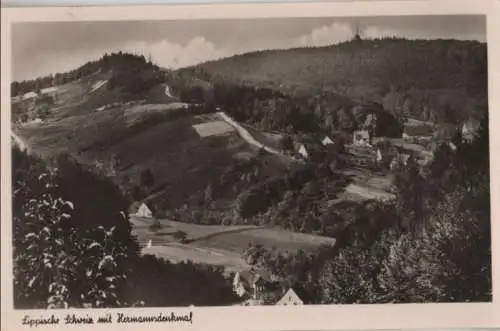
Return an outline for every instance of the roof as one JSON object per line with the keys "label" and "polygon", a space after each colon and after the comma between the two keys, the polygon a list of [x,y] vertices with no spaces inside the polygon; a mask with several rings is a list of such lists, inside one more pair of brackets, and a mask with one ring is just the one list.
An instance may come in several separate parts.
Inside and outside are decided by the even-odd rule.
{"label": "roof", "polygon": [[303,147],[306,151],[308,153],[322,150],[324,148],[323,144],[319,141],[316,141],[312,139],[304,139],[298,144],[297,149],[298,150],[299,150]]}
{"label": "roof", "polygon": [[[290,288],[276,303],[276,305],[286,305],[289,300],[292,299],[297,299],[303,302],[299,295],[292,289],[294,288]],[[289,298],[288,299],[288,300],[285,299]]]}
{"label": "roof", "polygon": [[471,132],[475,132],[479,130],[481,125],[481,122],[477,119],[473,117],[469,117],[463,124],[463,129],[465,129]]}
{"label": "roof", "polygon": [[325,144],[332,143],[334,142],[333,139],[329,138],[331,137],[326,136],[322,139],[322,143]]}
{"label": "roof", "polygon": [[263,270],[256,271],[255,269],[251,270],[248,270],[239,272],[239,274],[242,280],[248,284],[254,284],[259,281],[264,281],[270,283],[272,282],[271,277],[269,273]]}
{"label": "roof", "polygon": [[136,213],[143,204],[150,210],[152,209],[144,202],[140,201],[134,201],[129,208],[129,213],[133,214]]}
{"label": "roof", "polygon": [[307,304],[312,302],[312,298],[311,297],[304,288],[300,285],[296,284],[289,289],[292,290],[293,290],[297,296],[301,299],[304,304]]}

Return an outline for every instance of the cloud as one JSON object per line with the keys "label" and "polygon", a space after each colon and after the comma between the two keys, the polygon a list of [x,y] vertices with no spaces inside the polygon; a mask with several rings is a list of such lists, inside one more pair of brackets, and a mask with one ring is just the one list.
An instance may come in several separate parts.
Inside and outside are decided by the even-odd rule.
{"label": "cloud", "polygon": [[120,51],[143,55],[147,58],[151,55],[151,60],[156,64],[160,66],[174,69],[224,57],[233,55],[233,53],[224,49],[220,49],[213,43],[200,36],[191,39],[183,45],[178,43],[174,43],[165,39],[153,42],[133,42],[115,46],[81,50],[75,50],[69,53],[62,51],[56,52],[38,53],[36,57],[24,62],[23,65],[18,65],[14,66],[13,77],[17,80],[30,79],[60,72],[64,72],[75,69],[87,62],[95,60],[99,58],[106,53],[116,52]]}
{"label": "cloud", "polygon": [[354,30],[349,23],[337,23],[339,22],[331,24],[333,25],[319,27],[312,30],[309,34],[303,35],[298,38],[296,42],[297,46],[306,46],[317,47],[330,45],[335,44],[346,41],[352,39],[354,34]]}
{"label": "cloud", "polygon": [[[350,40],[355,36],[355,29],[353,25],[345,22],[337,22],[330,25],[326,25],[313,29],[310,33],[303,35],[296,39],[295,45],[303,47],[303,46],[318,47],[336,44]],[[418,31],[406,30],[397,31],[397,30],[380,26],[370,25],[360,28],[360,35],[362,38],[371,39],[389,37],[402,37],[410,39],[431,38],[430,36]]]}
{"label": "cloud", "polygon": [[141,54],[147,57],[151,56],[152,61],[160,66],[171,68],[178,68],[192,65],[206,61],[213,60],[232,55],[231,53],[222,49],[218,49],[215,44],[207,40],[203,37],[199,36],[192,39],[184,45],[170,42],[167,40],[162,40],[158,42],[150,43],[145,43],[141,42],[125,46],[119,49],[123,51]]}

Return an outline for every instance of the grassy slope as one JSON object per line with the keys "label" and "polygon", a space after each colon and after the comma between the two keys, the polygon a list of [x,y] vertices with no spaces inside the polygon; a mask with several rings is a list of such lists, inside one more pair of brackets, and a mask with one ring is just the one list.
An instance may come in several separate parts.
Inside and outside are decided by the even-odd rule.
{"label": "grassy slope", "polygon": [[392,40],[381,40],[343,43],[335,46],[249,53],[206,63],[193,67],[198,71],[225,81],[272,87],[288,92],[293,91],[316,92],[321,89],[328,92],[333,92],[353,98],[381,102],[390,90],[391,85],[400,93],[407,93],[417,106],[427,105],[436,109],[448,104],[453,108],[467,112],[478,102],[484,102],[486,81],[486,48],[484,44],[473,42],[440,40],[424,41]]}
{"label": "grassy slope", "polygon": [[[322,245],[331,245],[335,244],[335,239],[313,235],[297,233],[276,229],[266,229],[262,227],[252,226],[208,226],[176,222],[162,219],[158,221],[162,224],[162,228],[155,233],[148,229],[151,221],[134,218],[130,219],[134,225],[134,233],[137,237],[140,244],[145,245],[151,239],[152,248],[144,248],[143,252],[163,257],[175,262],[186,260],[216,265],[224,265],[228,270],[237,271],[250,269],[250,265],[241,257],[242,252],[248,247],[249,242],[256,244],[261,244],[268,248],[274,247],[280,252],[292,252],[298,249],[309,250],[314,249]],[[188,244],[183,244],[173,240],[170,234],[179,230],[186,232],[188,239],[194,239]]]}
{"label": "grassy slope", "polygon": [[[35,125],[22,125],[15,129],[37,152],[47,156],[67,152],[78,157],[80,161],[94,166],[97,160],[106,164],[114,156],[120,160],[115,178],[117,182],[126,177],[130,178],[131,184],[140,184],[140,172],[148,167],[153,173],[155,178],[155,184],[151,191],[163,191],[159,198],[166,197],[175,206],[181,205],[186,199],[220,178],[223,172],[235,157],[256,154],[257,150],[246,143],[234,132],[201,138],[192,125],[211,122],[219,119],[212,116],[188,116],[155,122],[150,126],[132,132],[130,128],[135,123],[139,123],[152,113],[167,113],[177,109],[171,109],[177,100],[166,97],[164,86],[158,85],[146,93],[135,96],[135,100],[145,100],[145,104],[115,107],[100,111],[96,108],[112,103],[133,100],[134,97],[115,90],[109,90],[104,86],[91,93],[92,88],[95,83],[109,78],[109,73],[98,73],[60,86],[55,97],[56,101],[44,123]],[[280,159],[266,155],[267,165],[263,176],[271,176],[282,171],[284,166]],[[119,139],[109,140],[118,135]]]}

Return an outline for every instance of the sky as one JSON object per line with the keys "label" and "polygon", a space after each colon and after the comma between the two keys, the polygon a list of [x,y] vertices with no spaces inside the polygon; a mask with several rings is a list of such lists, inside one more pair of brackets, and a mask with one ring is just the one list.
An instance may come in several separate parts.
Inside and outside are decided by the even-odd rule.
{"label": "sky", "polygon": [[485,16],[458,16],[412,16],[345,18],[301,18],[217,20],[158,21],[72,22],[15,23],[12,29],[12,74],[14,80],[24,80],[74,69],[88,61],[97,59],[107,52],[124,51],[143,54],[160,66],[174,69],[224,57],[262,49],[288,48],[306,46],[325,46],[341,42],[352,38],[357,26],[362,37],[367,38],[390,36],[406,37],[412,39],[437,39],[437,38],[486,41]]}

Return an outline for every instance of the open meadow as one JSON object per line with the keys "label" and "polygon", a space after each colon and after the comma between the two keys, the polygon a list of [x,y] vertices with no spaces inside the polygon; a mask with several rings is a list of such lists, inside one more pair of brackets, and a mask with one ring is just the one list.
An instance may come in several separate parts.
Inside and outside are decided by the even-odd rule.
{"label": "open meadow", "polygon": [[[250,243],[259,244],[269,249],[273,248],[282,253],[293,253],[300,249],[306,251],[313,250],[324,245],[334,246],[336,239],[310,234],[296,233],[284,230],[255,226],[242,225],[224,226],[192,224],[161,219],[156,220],[161,224],[161,228],[155,231],[149,229],[154,220],[132,217],[133,233],[137,238],[142,247],[143,254],[153,254],[176,263],[189,260],[198,263],[203,263],[223,266],[231,271],[240,271],[252,268],[241,256]],[[172,234],[178,231],[186,232],[186,238],[183,243],[173,238]],[[151,247],[147,247],[149,241],[151,241]]]}

